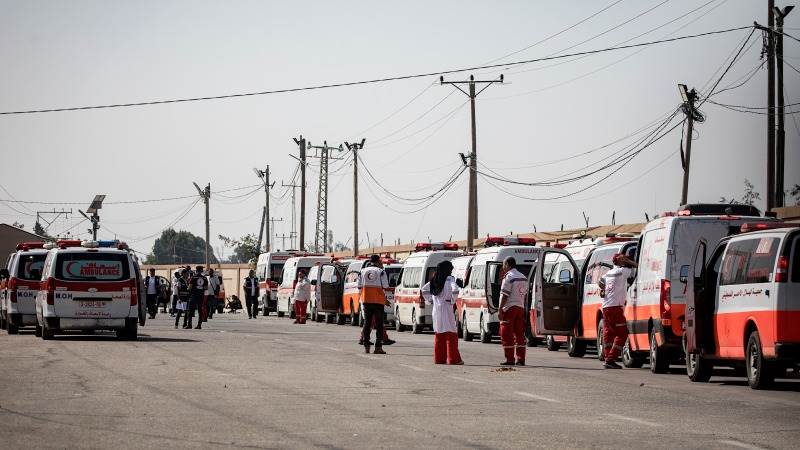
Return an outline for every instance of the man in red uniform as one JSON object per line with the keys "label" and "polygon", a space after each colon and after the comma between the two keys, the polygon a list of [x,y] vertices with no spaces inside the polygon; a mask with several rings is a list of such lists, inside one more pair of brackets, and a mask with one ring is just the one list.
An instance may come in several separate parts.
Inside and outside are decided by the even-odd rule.
{"label": "man in red uniform", "polygon": [[507,367],[515,365],[524,366],[526,346],[525,335],[525,325],[524,302],[527,289],[527,278],[516,269],[516,260],[512,257],[508,257],[503,262],[503,269],[505,273],[501,286],[500,302],[498,312],[498,317],[500,321],[500,335],[506,361],[500,364]]}
{"label": "man in red uniform", "polygon": [[626,301],[626,294],[628,285],[633,276],[633,269],[638,266],[634,261],[622,254],[615,254],[612,259],[614,267],[601,278],[599,285],[601,289],[603,325],[603,343],[604,369],[621,369],[622,367],[615,362],[620,355],[628,336],[627,322],[623,312]]}

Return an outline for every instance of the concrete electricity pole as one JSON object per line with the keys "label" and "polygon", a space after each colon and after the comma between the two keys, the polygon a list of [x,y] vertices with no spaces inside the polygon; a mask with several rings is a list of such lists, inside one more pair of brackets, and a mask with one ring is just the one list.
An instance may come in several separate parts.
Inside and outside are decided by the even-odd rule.
{"label": "concrete electricity pole", "polygon": [[[270,236],[270,202],[269,189],[274,188],[274,182],[270,185],[270,169],[268,164],[264,172],[254,167],[254,171],[264,185],[265,195],[265,219],[262,223],[262,227],[266,222],[266,235],[267,237],[264,249],[265,253],[271,251],[270,244],[271,241]],[[259,238],[258,247],[260,250],[261,246],[261,238]],[[260,232],[258,236],[262,236]]]}
{"label": "concrete electricity pole", "polygon": [[784,72],[783,49],[783,30],[784,20],[794,7],[790,5],[781,10],[779,7],[775,7],[774,11],[776,23],[775,47],[777,70],[777,129],[775,159],[776,172],[775,179],[775,207],[785,207],[784,189],[785,179],[785,106],[784,85],[783,76]]}
{"label": "concrete electricity pole", "polygon": [[[479,236],[478,223],[477,177],[476,119],[475,112],[475,98],[493,83],[503,83],[504,76],[501,74],[498,80],[475,81],[472,74],[468,81],[445,81],[443,76],[440,77],[440,84],[444,85],[448,84],[453,86],[469,97],[471,105],[471,134],[472,148],[469,158],[469,180],[468,211],[467,250],[473,250],[473,240]],[[486,84],[480,91],[476,92],[476,84]],[[468,84],[468,92],[464,90],[459,86],[461,84]]]}
{"label": "concrete electricity pole", "polygon": [[768,0],[768,21],[766,34],[767,42],[767,67],[768,71],[767,96],[768,103],[767,118],[767,179],[766,210],[770,212],[775,205],[775,111],[775,49],[774,45],[775,41],[774,36],[774,0]]}
{"label": "concrete electricity pole", "polygon": [[358,237],[358,151],[364,148],[365,141],[364,137],[360,143],[352,143],[345,142],[345,144],[349,150],[353,152],[353,178],[354,210],[353,252],[353,256],[359,256]]}
{"label": "concrete electricity pole", "polygon": [[[296,227],[296,201],[295,203],[296,188],[301,187],[300,185],[294,184],[285,184],[282,180],[282,187],[291,187],[292,189],[291,200],[292,204],[291,219],[291,230],[289,235],[291,247],[294,249],[298,248],[295,245],[295,240],[297,236]],[[283,250],[286,250],[285,245]]]}
{"label": "concrete electricity pole", "polygon": [[200,196],[203,200],[205,207],[205,265],[206,269],[210,268],[210,228],[209,207],[209,203],[211,192],[210,183],[208,183],[205,189],[201,189],[197,183],[193,182]]}
{"label": "concrete electricity pole", "polygon": [[681,205],[686,205],[688,202],[688,191],[690,168],[691,150],[693,129],[693,125],[696,114],[694,104],[697,98],[697,94],[695,90],[688,91],[686,84],[679,84],[678,86],[683,102],[683,109],[686,116],[687,124],[687,129],[685,147],[685,154],[682,159],[683,171],[684,171],[682,188]]}
{"label": "concrete electricity pole", "polygon": [[[278,219],[270,218],[268,221],[271,228],[274,229],[274,224],[277,222],[282,222],[283,218]],[[269,251],[273,250],[271,245],[272,243],[271,235],[267,237],[268,241],[268,243],[267,241]]]}
{"label": "concrete electricity pole", "polygon": [[299,146],[300,159],[301,184],[300,182],[301,192],[301,206],[299,240],[299,250],[305,250],[305,216],[306,194],[306,141],[302,135],[298,138],[293,138],[294,142]]}

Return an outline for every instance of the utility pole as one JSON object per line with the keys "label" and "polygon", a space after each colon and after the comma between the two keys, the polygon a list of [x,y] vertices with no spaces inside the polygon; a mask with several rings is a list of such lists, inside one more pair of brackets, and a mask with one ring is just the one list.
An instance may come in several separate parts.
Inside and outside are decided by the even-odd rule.
{"label": "utility pole", "polygon": [[768,0],[768,21],[766,34],[767,38],[767,59],[768,79],[767,94],[768,106],[767,117],[767,181],[766,210],[770,212],[775,205],[775,193],[776,189],[775,178],[775,72],[774,4],[774,0]]}
{"label": "utility pole", "polygon": [[292,204],[291,219],[291,230],[289,235],[291,240],[290,241],[292,248],[296,249],[295,240],[297,236],[296,227],[296,201],[295,203],[296,188],[301,187],[300,185],[294,184],[285,184],[282,180],[282,187],[291,187],[292,189],[291,200]]}
{"label": "utility pole", "polygon": [[210,268],[210,230],[209,207],[209,203],[211,192],[210,183],[208,183],[205,189],[201,189],[198,184],[193,182],[200,196],[203,200],[205,207],[205,265],[206,269]]}
{"label": "utility pole", "polygon": [[[61,211],[57,211],[54,207],[53,211],[36,211],[36,222],[46,233],[54,222],[59,219],[60,215],[64,215],[65,220],[69,218],[69,214],[73,214],[72,208],[68,211],[62,208]],[[47,215],[52,215],[53,218],[49,220],[44,217]],[[42,221],[46,223],[46,226],[42,226],[41,223]],[[34,233],[36,232],[34,228]],[[92,220],[88,218],[88,216],[87,219]]]}
{"label": "utility pole", "polygon": [[778,7],[774,8],[775,19],[776,23],[775,46],[777,69],[777,129],[775,159],[776,171],[775,180],[776,188],[775,207],[785,207],[784,189],[785,179],[785,107],[784,84],[783,78],[784,72],[783,49],[783,27],[785,18],[795,6],[788,5],[782,10]]}
{"label": "utility pole", "polygon": [[695,90],[688,91],[686,84],[679,84],[678,86],[683,102],[683,110],[686,116],[687,124],[687,128],[685,148],[685,157],[682,153],[683,179],[681,201],[681,205],[686,205],[688,201],[688,190],[690,169],[691,147],[692,143],[693,125],[696,113],[694,105],[697,98],[697,94]]}
{"label": "utility pole", "polygon": [[[262,229],[266,222],[266,235],[267,237],[264,249],[265,253],[271,251],[270,244],[271,240],[270,239],[270,202],[269,189],[274,188],[274,182],[270,185],[270,168],[268,164],[265,170],[260,170],[254,167],[254,171],[264,185],[265,195],[265,210],[264,215],[265,219],[262,223]],[[259,234],[258,248],[261,249],[261,231]]]}
{"label": "utility pole", "polygon": [[299,250],[305,250],[305,216],[306,194],[306,141],[301,134],[299,139],[293,138],[294,142],[299,146],[300,159],[301,185],[300,183],[301,191],[301,204],[299,240]]}
{"label": "utility pole", "polygon": [[[453,86],[469,97],[471,105],[471,136],[472,148],[469,158],[469,171],[468,204],[467,251],[473,250],[473,240],[479,236],[478,225],[477,175],[477,160],[476,127],[475,102],[476,97],[493,83],[503,83],[504,78],[502,74],[497,80],[476,81],[473,75],[470,76],[468,81],[445,81],[443,76],[440,76],[440,84],[444,85],[448,84]],[[476,93],[476,84],[484,84],[486,85]],[[464,90],[459,86],[461,84],[468,84],[468,92]]]}
{"label": "utility pole", "polygon": [[281,239],[282,239],[282,250],[286,251],[286,240],[289,239],[291,244],[291,239],[292,239],[291,235],[289,236],[285,235],[285,233],[281,235],[278,235],[276,232],[275,237]]}
{"label": "utility pole", "polygon": [[[272,229],[274,229],[274,224],[277,222],[282,222],[283,218],[278,219],[270,218],[269,220],[269,224]],[[271,237],[273,236],[268,236],[268,240],[267,244],[270,245],[268,246],[270,252],[272,248]]]}
{"label": "utility pole", "polygon": [[320,247],[324,253],[328,249],[327,216],[328,192],[328,174],[329,160],[336,160],[342,158],[330,157],[330,150],[338,149],[341,153],[343,146],[335,147],[328,147],[327,141],[323,141],[323,146],[314,146],[307,142],[306,149],[315,149],[315,155],[310,157],[320,159],[317,211],[317,215],[314,244],[316,252],[320,252]]}
{"label": "utility pole", "polygon": [[354,228],[353,234],[354,238],[353,243],[353,256],[355,257],[359,255],[358,239],[358,151],[364,148],[365,141],[364,137],[360,143],[352,143],[345,142],[346,147],[353,152],[353,176],[354,214],[353,218]]}
{"label": "utility pole", "polygon": [[266,207],[262,207],[262,212],[260,225],[259,234],[257,245],[257,250],[258,248],[260,252],[262,242],[265,225],[266,215]]}

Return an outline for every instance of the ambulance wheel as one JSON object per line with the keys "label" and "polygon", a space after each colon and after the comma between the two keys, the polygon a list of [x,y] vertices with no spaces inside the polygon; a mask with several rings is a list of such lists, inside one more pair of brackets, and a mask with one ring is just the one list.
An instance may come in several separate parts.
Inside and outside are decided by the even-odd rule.
{"label": "ambulance wheel", "polygon": [[19,333],[19,327],[10,323],[8,323],[7,326],[7,333],[10,335],[14,335]]}
{"label": "ambulance wheel", "polygon": [[484,319],[482,315],[481,317],[480,324],[480,342],[483,343],[491,343],[492,339],[492,335],[490,332],[486,331],[486,326],[484,323]]}
{"label": "ambulance wheel", "polygon": [[748,383],[752,389],[763,389],[769,386],[773,383],[775,376],[775,372],[770,364],[764,357],[758,331],[753,331],[750,335],[746,350],[746,366]]}
{"label": "ambulance wheel", "polygon": [[642,367],[644,363],[644,359],[630,348],[630,339],[628,339],[623,347],[622,354],[622,362],[624,367],[629,368],[635,368],[637,369]]}
{"label": "ambulance wheel", "polygon": [[710,380],[713,370],[713,365],[709,360],[702,357],[702,355],[694,353],[696,354],[688,354],[686,357],[686,369],[689,379],[693,382],[707,382]]}
{"label": "ambulance wheel", "polygon": [[277,311],[277,313],[276,311],[277,317],[281,318],[285,316],[285,313],[282,311]]}
{"label": "ambulance wheel", "polygon": [[262,311],[263,316],[269,316],[269,309],[265,306]]}
{"label": "ambulance wheel", "polygon": [[334,315],[330,313],[326,313],[325,316],[325,322],[328,324],[333,324],[335,320],[335,316]]}
{"label": "ambulance wheel", "polygon": [[50,340],[54,338],[55,334],[53,330],[48,327],[46,323],[44,323],[42,327],[42,334],[41,336],[43,340]]}
{"label": "ambulance wheel", "polygon": [[466,314],[465,314],[462,320],[463,325],[462,326],[463,340],[467,342],[471,342],[473,339],[473,334],[469,332],[468,327],[467,319],[466,318]]}
{"label": "ambulance wheel", "polygon": [[401,324],[400,320],[399,309],[400,308],[396,308],[395,311],[395,330],[398,332],[404,332],[405,330],[405,326]]}
{"label": "ambulance wheel", "polygon": [[336,313],[336,324],[339,325],[344,325],[346,322],[346,318],[348,317],[341,313]]}
{"label": "ambulance wheel", "polygon": [[649,334],[650,356],[650,372],[658,374],[662,374],[667,372],[669,368],[669,362],[667,358],[669,356],[664,352],[659,350],[657,343],[655,330],[651,330]]}
{"label": "ambulance wheel", "polygon": [[0,329],[5,329],[5,313],[1,312],[0,313]]}
{"label": "ambulance wheel", "polygon": [[586,350],[586,343],[574,336],[568,336],[568,347],[567,352],[570,357],[584,357]]}
{"label": "ambulance wheel", "polygon": [[603,339],[603,335],[604,321],[601,319],[598,324],[597,335],[596,345],[597,351],[597,356],[600,361],[604,361],[603,350],[604,346]]}
{"label": "ambulance wheel", "polygon": [[42,337],[42,327],[37,323],[35,326],[35,337]]}
{"label": "ambulance wheel", "polygon": [[223,314],[224,310],[224,306],[217,306],[217,313],[219,314]]}
{"label": "ambulance wheel", "polygon": [[412,309],[412,321],[411,330],[413,334],[420,334],[422,331],[422,325],[419,323],[416,310],[415,308],[413,311]]}
{"label": "ambulance wheel", "polygon": [[560,348],[560,343],[558,343],[552,335],[547,335],[546,338],[546,347],[548,351],[558,351]]}
{"label": "ambulance wheel", "polygon": [[296,315],[293,307],[291,306],[293,305],[289,305],[290,312],[289,313],[289,318],[291,319],[295,319]]}

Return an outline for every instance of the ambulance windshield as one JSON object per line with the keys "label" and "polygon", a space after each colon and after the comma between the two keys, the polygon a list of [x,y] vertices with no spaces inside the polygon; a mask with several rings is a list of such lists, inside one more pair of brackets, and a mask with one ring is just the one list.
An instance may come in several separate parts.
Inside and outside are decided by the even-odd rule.
{"label": "ambulance windshield", "polygon": [[122,281],[130,278],[127,255],[119,253],[62,253],[57,256],[56,263],[56,279],[68,281]]}

